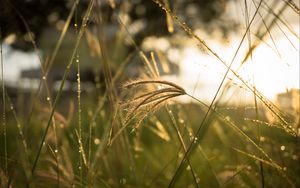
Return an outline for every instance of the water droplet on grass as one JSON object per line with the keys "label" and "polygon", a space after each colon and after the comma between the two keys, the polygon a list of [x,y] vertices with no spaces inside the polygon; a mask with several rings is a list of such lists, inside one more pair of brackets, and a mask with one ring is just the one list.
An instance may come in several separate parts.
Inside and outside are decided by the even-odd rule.
{"label": "water droplet on grass", "polygon": [[100,143],[100,139],[96,138],[95,140],[94,138],[94,143],[95,145],[99,145]]}
{"label": "water droplet on grass", "polygon": [[183,158],[183,154],[180,152],[179,151],[178,156],[179,158]]}
{"label": "water droplet on grass", "polygon": [[179,123],[183,124],[184,122],[184,120],[183,119],[179,119]]}
{"label": "water droplet on grass", "polygon": [[188,171],[192,170],[191,169],[191,166],[189,164],[186,169]]}
{"label": "water droplet on grass", "polygon": [[263,142],[267,139],[265,137],[261,136],[260,139],[261,142]]}
{"label": "water droplet on grass", "polygon": [[194,143],[197,143],[198,139],[196,136],[194,139]]}

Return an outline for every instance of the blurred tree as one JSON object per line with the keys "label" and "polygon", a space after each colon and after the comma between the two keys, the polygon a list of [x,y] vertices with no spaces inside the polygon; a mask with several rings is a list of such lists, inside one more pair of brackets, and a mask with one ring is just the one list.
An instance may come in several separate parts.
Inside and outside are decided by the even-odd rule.
{"label": "blurred tree", "polygon": [[35,38],[38,38],[45,27],[47,27],[61,19],[66,17],[68,13],[68,8],[66,0],[12,0],[0,0],[0,25],[2,33],[2,38],[12,34],[16,36],[17,42],[13,43],[13,47],[24,49],[22,50],[30,49],[32,45],[28,44],[29,42],[29,34],[25,24],[28,24],[30,30]]}
{"label": "blurred tree", "polygon": [[[54,27],[60,20],[65,20],[74,1],[68,0],[0,0],[0,25],[2,33],[2,39],[12,34],[15,35],[16,39],[12,45],[16,48],[20,48],[24,50],[29,50],[32,46],[28,38],[28,30],[26,29],[24,21],[27,23],[37,43],[39,37],[45,28],[50,27]],[[131,19],[131,23],[137,20],[142,20],[145,24],[144,29],[140,30],[136,37],[138,44],[145,37],[151,35],[164,35],[168,34],[165,13],[151,0],[129,0],[125,1],[117,0],[97,0],[101,6],[101,11],[105,12],[105,20],[108,24],[114,20],[112,19],[114,10],[119,10],[125,3],[127,7],[127,13]],[[160,0],[166,3],[167,2],[172,10],[179,16],[191,21],[194,19],[200,20],[204,23],[209,23],[220,17],[224,11],[228,0]],[[88,2],[87,0],[81,0],[78,6],[78,14],[81,16],[86,7]]]}

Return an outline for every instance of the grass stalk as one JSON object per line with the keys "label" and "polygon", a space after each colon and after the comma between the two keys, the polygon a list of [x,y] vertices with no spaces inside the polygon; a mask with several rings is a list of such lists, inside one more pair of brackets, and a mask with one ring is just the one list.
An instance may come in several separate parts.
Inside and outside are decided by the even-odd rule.
{"label": "grass stalk", "polygon": [[83,18],[83,21],[80,30],[76,39],[75,46],[69,62],[65,70],[61,84],[59,88],[59,90],[54,102],[53,105],[50,116],[40,144],[39,148],[32,167],[32,173],[33,175],[36,168],[36,166],[40,157],[41,151],[44,144],[45,139],[47,135],[48,130],[51,124],[54,113],[62,92],[66,78],[74,61],[75,56],[76,58],[76,53],[78,49],[81,39],[84,33],[85,28],[86,28],[89,17],[93,8],[94,2],[94,0],[91,0],[89,3],[87,10]]}
{"label": "grass stalk", "polygon": [[[290,128],[289,124],[281,114],[280,110],[269,100],[261,94],[258,90],[254,90],[252,84],[242,78],[237,72],[233,70],[227,65],[225,61],[221,59],[219,55],[214,51],[205,43],[203,39],[202,39],[192,31],[192,30],[186,23],[182,21],[175,15],[171,12],[171,10],[166,8],[161,2],[157,0],[153,0],[159,7],[165,11],[170,13],[175,21],[177,21],[181,28],[190,36],[195,39],[201,44],[219,61],[239,80],[240,80],[242,84],[254,94],[256,95],[258,99],[262,102],[271,113],[280,120],[281,124],[281,125],[286,132],[294,136],[297,136],[297,132],[294,129]],[[258,2],[260,3],[256,7],[256,15],[258,11],[258,8],[262,5],[263,1]],[[247,32],[251,24],[250,24],[245,33],[248,33]],[[244,39],[246,34],[243,37]]]}
{"label": "grass stalk", "polygon": [[[83,174],[84,168],[83,164],[84,162],[86,166],[86,161],[85,152],[83,147],[82,138],[82,114],[81,95],[81,87],[80,68],[80,59],[78,49],[76,52],[75,62],[77,70],[77,93],[78,117],[78,133],[76,130],[77,139],[78,137],[79,153],[79,169],[80,183],[82,186],[80,187],[83,187]],[[76,35],[78,35],[78,20],[77,7],[75,10],[75,25],[74,23]]]}
{"label": "grass stalk", "polygon": [[[37,46],[30,28],[27,22],[23,16],[19,11],[13,4],[9,2],[9,4],[15,11],[23,23],[25,27],[29,34],[30,42],[31,42],[36,53],[39,59],[40,66],[42,74],[42,78],[37,91],[36,94],[37,95],[41,87],[41,85],[42,81],[44,85],[46,90],[47,95],[46,99],[49,105],[50,109],[53,109],[52,104],[50,90],[48,86],[48,84],[46,80],[46,72],[43,65],[42,64],[43,61],[41,56],[38,50]],[[55,141],[55,151],[58,151],[58,146],[57,142],[58,142],[56,130],[56,126],[55,119],[56,118],[52,117],[53,126]],[[57,183],[59,187],[59,163],[58,163],[57,164],[57,176],[58,181]],[[29,123],[32,115],[33,110],[32,110],[27,121],[29,125]],[[54,155],[56,156],[56,160],[57,162],[59,161],[58,159],[58,155]],[[46,129],[48,130],[48,126]],[[35,167],[35,163],[34,161],[34,165]]]}
{"label": "grass stalk", "polygon": [[210,112],[214,104],[227,76],[235,59],[240,48],[243,43],[248,31],[249,30],[252,23],[258,12],[260,6],[263,0],[261,0],[246,30],[246,31],[243,36],[232,59],[230,64],[227,69],[225,74],[218,88],[216,93],[215,93],[214,97],[211,102],[207,111],[204,116],[203,120],[201,122],[199,127],[196,132],[195,136],[193,139],[193,140],[189,146],[180,164],[175,172],[171,181],[169,185],[169,187],[174,187],[175,183],[175,181],[181,170],[179,170],[183,168],[184,162],[188,156],[189,156],[192,151],[194,147],[194,143],[195,139],[200,133],[201,130],[204,125],[205,122],[209,117]]}
{"label": "grass stalk", "polygon": [[4,77],[4,66],[3,57],[2,40],[3,42],[2,35],[2,28],[0,24],[0,47],[1,65],[1,82],[2,88],[1,86],[2,92],[2,100],[3,106],[2,111],[3,109],[2,116],[2,123],[4,147],[4,161],[5,175],[8,175],[8,162],[7,141],[7,135],[6,118],[6,104],[5,91],[5,87],[4,82],[5,84]]}
{"label": "grass stalk", "polygon": [[[261,180],[261,187],[263,188],[265,187],[264,172],[263,167],[263,163],[260,159],[259,161],[259,164]],[[253,64],[253,58],[251,48],[251,35],[250,28],[247,34],[248,40],[248,47],[250,54],[251,63]],[[244,1],[245,7],[245,19],[246,25],[248,28],[249,22],[249,14],[247,2],[246,0]],[[255,94],[253,94],[254,99],[255,111],[255,116],[256,120],[259,120],[258,106],[257,102],[257,98]],[[271,34],[267,26],[266,25],[264,20],[259,11],[258,13],[263,23],[273,42],[277,51],[278,51],[275,44]],[[260,126],[258,123],[257,127],[258,141],[258,145],[260,148],[260,139],[261,135],[260,130]],[[252,73],[253,87],[254,85],[253,89],[256,90],[255,85],[255,81],[254,72]],[[258,8],[255,3],[256,2],[252,1],[255,5],[256,9]],[[278,53],[279,55],[279,52]],[[260,155],[261,157],[261,154]]]}
{"label": "grass stalk", "polygon": [[[285,4],[280,10],[277,14],[277,15],[271,22],[267,27],[266,31],[262,33],[258,32],[257,35],[258,35],[260,39],[262,39],[268,34],[271,29],[276,23],[276,22],[279,17],[284,11],[288,6],[288,4]],[[242,61],[242,64],[246,62],[255,49],[259,46],[261,40],[257,40],[252,44],[251,48],[247,53]],[[257,6],[254,1],[255,6],[257,7]],[[264,22],[263,23],[264,25]]]}
{"label": "grass stalk", "polygon": [[[182,136],[178,128],[178,125],[175,119],[174,115],[168,106],[169,105],[166,105],[166,109],[167,113],[169,116],[171,120],[171,123],[175,131],[181,146],[185,154],[187,151],[187,149]],[[187,158],[187,162],[190,167],[191,171],[190,169],[193,178],[195,187],[199,188],[197,176],[194,170],[194,168],[191,163],[189,158]]]}
{"label": "grass stalk", "polygon": [[104,74],[106,90],[108,91],[108,96],[107,94],[109,105],[110,103],[110,109],[113,113],[115,104],[116,96],[112,83],[112,74],[111,69],[109,63],[110,63],[109,60],[105,43],[105,39],[104,37],[105,35],[103,29],[104,26],[103,19],[100,9],[100,5],[98,1],[96,1],[96,5],[97,11],[96,10],[97,17],[96,15],[96,20],[98,23],[98,30],[97,28],[98,34],[98,42],[100,46],[100,54],[98,54],[99,57],[101,61],[102,69]]}

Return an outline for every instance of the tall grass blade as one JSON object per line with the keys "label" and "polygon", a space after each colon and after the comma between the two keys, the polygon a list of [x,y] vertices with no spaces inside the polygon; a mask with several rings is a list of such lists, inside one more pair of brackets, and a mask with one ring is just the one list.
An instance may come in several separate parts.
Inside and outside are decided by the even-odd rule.
{"label": "tall grass blade", "polygon": [[210,111],[211,111],[219,93],[228,74],[240,48],[244,41],[245,37],[246,37],[252,23],[258,12],[260,6],[263,0],[261,0],[245,32],[241,40],[233,57],[230,64],[227,69],[225,74],[218,88],[216,93],[215,93],[214,97],[211,102],[207,111],[204,116],[203,120],[201,122],[199,127],[196,132],[195,136],[193,139],[193,141],[189,146],[186,153],[185,153],[184,157],[181,162],[176,171],[169,185],[169,187],[173,187],[175,184],[176,179],[179,174],[182,170],[184,166],[184,162],[190,154],[192,151],[194,147],[194,143],[195,139],[200,133],[201,130],[204,125],[205,121],[209,118]]}
{"label": "tall grass blade", "polygon": [[[261,94],[258,90],[254,90],[254,86],[247,81],[245,80],[227,65],[225,61],[221,59],[219,55],[214,51],[205,43],[203,39],[196,35],[192,30],[186,23],[181,21],[177,16],[172,13],[170,9],[166,9],[166,8],[162,3],[157,0],[153,0],[156,4],[165,11],[170,13],[175,21],[177,21],[181,28],[190,36],[194,38],[201,44],[217,59],[228,69],[229,69],[232,74],[239,80],[240,80],[243,85],[249,90],[256,95],[258,99],[262,102],[271,113],[280,120],[281,124],[281,125],[285,131],[286,132],[296,137],[297,133],[294,129],[290,128],[289,124],[281,114],[280,110],[269,100]],[[256,11],[258,10],[259,6],[257,6]],[[260,1],[259,5],[263,4]],[[249,29],[247,27],[246,31]],[[246,36],[244,35],[243,39]]]}
{"label": "tall grass blade", "polygon": [[3,110],[2,114],[2,118],[1,131],[3,135],[4,151],[4,163],[5,175],[8,175],[8,162],[7,141],[7,135],[6,118],[6,102],[5,93],[4,76],[4,66],[3,57],[2,40],[3,42],[2,35],[2,28],[0,25],[0,47],[1,65],[1,77],[2,101],[3,108],[1,109]]}
{"label": "tall grass blade", "polygon": [[54,102],[50,116],[45,130],[40,144],[39,148],[32,167],[32,173],[33,175],[35,170],[38,162],[45,139],[47,135],[47,133],[52,121],[52,118],[55,112],[55,109],[60,98],[65,81],[67,76],[76,56],[76,53],[78,49],[80,41],[84,33],[84,31],[87,25],[87,23],[94,5],[94,0],[91,0],[89,3],[87,10],[83,18],[82,24],[76,40],[75,46],[73,50],[72,55],[68,64],[65,70],[61,84],[59,88],[59,90]]}

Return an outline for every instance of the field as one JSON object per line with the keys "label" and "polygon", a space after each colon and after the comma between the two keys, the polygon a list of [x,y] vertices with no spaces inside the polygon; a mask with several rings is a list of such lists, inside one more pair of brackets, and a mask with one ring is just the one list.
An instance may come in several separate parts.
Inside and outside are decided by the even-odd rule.
{"label": "field", "polygon": [[[21,79],[18,86],[7,85],[4,78],[6,60],[2,49],[12,35],[1,38],[1,103],[0,162],[0,187],[191,187],[300,187],[300,108],[299,72],[296,71],[299,66],[299,5],[291,0],[268,3],[262,0],[237,1],[215,1],[222,13],[211,21],[204,21],[197,25],[197,16],[191,16],[194,3],[189,6],[182,1],[177,1],[190,8],[188,12],[181,11],[180,6],[173,5],[166,0],[141,1],[133,2],[108,0],[103,4],[98,1],[90,0],[83,5],[78,0],[70,3],[67,17],[56,20],[55,25],[44,30],[39,39],[35,39],[28,20],[22,19],[27,31],[27,39],[40,62],[39,71],[27,73],[31,78]],[[227,2],[238,6],[240,12],[236,11],[243,21],[238,27],[231,19],[226,20],[226,10],[222,8]],[[190,55],[188,61],[195,61],[196,67],[187,68],[188,64],[180,64],[179,60],[185,61],[183,54],[185,49],[199,50],[202,56]],[[213,41],[232,45],[230,52],[220,51],[222,45],[214,45]],[[281,67],[290,67],[294,72],[290,73],[280,68],[276,73],[275,61],[276,57]],[[134,20],[128,7],[135,7],[135,13],[143,18]],[[290,49],[295,56],[288,57],[284,49]],[[202,60],[197,57],[214,61],[202,65]],[[263,49],[272,50],[272,56],[267,56]],[[283,46],[278,37],[286,42],[289,46]],[[230,36],[235,36],[235,42],[230,41]],[[29,81],[36,74],[35,82]],[[294,20],[298,21],[298,25],[293,26]],[[212,88],[205,90],[205,84]],[[206,13],[202,19],[208,20]],[[279,80],[287,80],[283,84]],[[191,72],[184,72],[185,68]]]}

